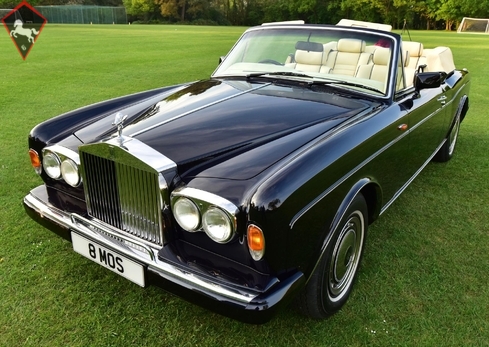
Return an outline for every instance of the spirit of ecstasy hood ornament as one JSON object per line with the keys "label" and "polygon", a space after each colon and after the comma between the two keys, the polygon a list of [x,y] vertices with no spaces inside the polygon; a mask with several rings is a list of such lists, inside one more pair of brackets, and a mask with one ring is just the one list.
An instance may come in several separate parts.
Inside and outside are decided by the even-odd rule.
{"label": "spirit of ecstasy hood ornament", "polygon": [[128,116],[126,115],[124,115],[120,112],[119,112],[115,115],[115,119],[112,125],[117,126],[118,138],[119,142],[123,143],[123,138],[122,133],[124,125],[123,124],[125,120],[126,120]]}

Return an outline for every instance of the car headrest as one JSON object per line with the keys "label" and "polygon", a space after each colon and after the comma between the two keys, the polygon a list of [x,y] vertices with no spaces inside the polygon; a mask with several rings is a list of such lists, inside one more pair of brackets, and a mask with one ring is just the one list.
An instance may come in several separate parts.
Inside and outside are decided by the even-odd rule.
{"label": "car headrest", "polygon": [[423,44],[418,42],[408,41],[404,41],[403,40],[402,45],[404,51],[408,51],[410,56],[413,57],[419,57],[423,55]]}
{"label": "car headrest", "polygon": [[341,39],[338,41],[337,50],[340,52],[357,53],[361,53],[365,51],[365,47],[366,45],[365,41],[357,39]]}
{"label": "car headrest", "polygon": [[323,44],[315,42],[298,41],[295,46],[295,49],[298,50],[306,51],[319,52],[323,52]]}
{"label": "car headrest", "polygon": [[388,65],[390,58],[391,51],[389,48],[379,47],[375,50],[373,57],[373,63],[377,65]]}

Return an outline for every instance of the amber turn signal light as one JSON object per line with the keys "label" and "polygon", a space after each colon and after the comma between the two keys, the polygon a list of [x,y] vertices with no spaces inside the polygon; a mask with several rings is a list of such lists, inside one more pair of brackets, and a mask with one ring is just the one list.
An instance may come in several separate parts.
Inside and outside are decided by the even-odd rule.
{"label": "amber turn signal light", "polygon": [[31,162],[31,164],[37,173],[39,174],[41,173],[42,165],[41,161],[37,152],[33,149],[29,149],[29,154]]}
{"label": "amber turn signal light", "polygon": [[265,249],[265,240],[263,232],[259,227],[253,224],[249,224],[247,231],[247,236],[248,246],[251,254],[254,260],[259,260],[263,257]]}

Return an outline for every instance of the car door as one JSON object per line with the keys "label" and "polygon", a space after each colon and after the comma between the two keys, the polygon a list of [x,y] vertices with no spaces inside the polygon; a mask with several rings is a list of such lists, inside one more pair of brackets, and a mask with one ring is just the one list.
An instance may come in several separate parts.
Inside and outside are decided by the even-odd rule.
{"label": "car door", "polygon": [[447,99],[443,86],[431,89],[424,89],[417,92],[413,92],[411,96],[412,106],[409,111],[410,147],[410,157],[411,165],[417,169],[421,167],[429,160],[436,151],[445,136],[447,126],[446,111],[445,107]]}

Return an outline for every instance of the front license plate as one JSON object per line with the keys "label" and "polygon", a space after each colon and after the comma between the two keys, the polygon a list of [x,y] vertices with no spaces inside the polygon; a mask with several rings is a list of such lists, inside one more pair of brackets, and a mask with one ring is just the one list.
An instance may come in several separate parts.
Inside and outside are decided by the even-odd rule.
{"label": "front license plate", "polygon": [[118,253],[104,247],[97,243],[83,237],[76,233],[72,232],[71,234],[73,247],[74,251],[112,271],[143,287],[145,286],[145,280],[144,269],[142,265]]}

